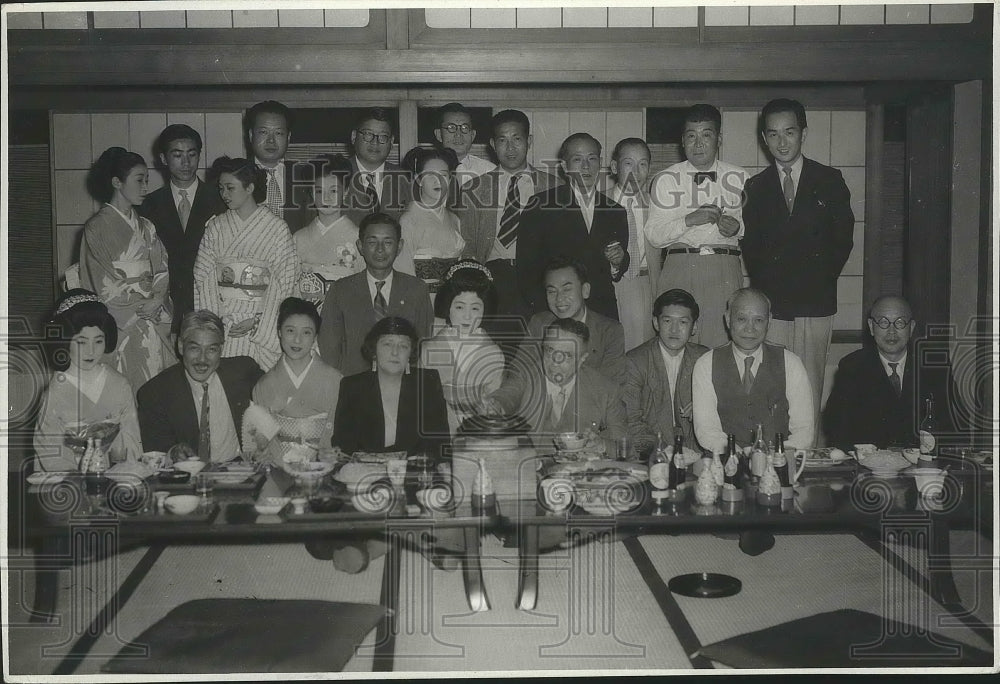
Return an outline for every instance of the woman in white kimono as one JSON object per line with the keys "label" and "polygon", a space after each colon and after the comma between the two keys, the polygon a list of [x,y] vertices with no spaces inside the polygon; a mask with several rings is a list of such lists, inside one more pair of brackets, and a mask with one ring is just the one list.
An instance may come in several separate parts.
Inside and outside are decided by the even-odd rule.
{"label": "woman in white kimono", "polygon": [[445,281],[435,300],[435,314],[446,323],[431,339],[424,341],[421,350],[421,367],[437,370],[440,376],[448,409],[449,426],[453,434],[464,419],[477,410],[482,399],[500,386],[504,369],[504,357],[501,350],[481,327],[482,319],[494,314],[496,307],[496,293],[489,269],[473,260],[464,260],[457,263],[447,272]]}
{"label": "woman in white kimono", "polygon": [[291,296],[280,304],[277,326],[282,353],[279,362],[257,382],[252,395],[253,401],[244,414],[243,425],[243,445],[256,445],[258,452],[269,452],[265,458],[273,460],[281,457],[292,444],[303,443],[317,449],[330,447],[342,373],[322,362],[313,347],[319,330],[321,318],[313,303]]}
{"label": "woman in white kimono", "polygon": [[114,461],[136,461],[141,454],[140,435],[133,393],[126,378],[102,362],[105,354],[115,350],[118,339],[118,330],[115,320],[93,292],[75,288],[66,294],[57,306],[52,323],[59,328],[64,344],[52,347],[51,362],[58,370],[52,376],[44,394],[34,437],[37,469],[47,471],[78,471],[88,437],[105,439],[100,449],[95,449],[97,457]]}
{"label": "woman in white kimono", "polygon": [[434,293],[440,288],[446,271],[460,258],[466,242],[461,234],[459,217],[448,208],[450,188],[458,161],[453,151],[446,148],[414,148],[404,157],[403,167],[413,174],[414,198],[400,217],[403,242],[399,256],[394,266],[399,271],[422,278]]}
{"label": "woman in white kimono", "polygon": [[223,350],[224,357],[245,355],[253,358],[261,368],[270,369],[278,361],[280,354],[276,321],[279,303],[293,293],[299,269],[293,241],[286,223],[260,204],[266,196],[266,173],[245,159],[222,157],[214,161],[210,174],[217,179],[220,193],[230,210],[208,220],[194,268],[195,309],[209,309],[221,317],[227,329]]}
{"label": "woman in white kimono", "polygon": [[119,331],[118,344],[113,359],[116,368],[128,379],[134,391],[174,360],[170,339],[172,308],[168,293],[167,256],[151,222],[138,214],[134,207],[142,203],[147,191],[148,169],[142,157],[118,146],[105,151],[95,163],[87,180],[93,196],[106,204],[85,223],[80,252],[80,280],[83,287],[97,294],[115,319]]}

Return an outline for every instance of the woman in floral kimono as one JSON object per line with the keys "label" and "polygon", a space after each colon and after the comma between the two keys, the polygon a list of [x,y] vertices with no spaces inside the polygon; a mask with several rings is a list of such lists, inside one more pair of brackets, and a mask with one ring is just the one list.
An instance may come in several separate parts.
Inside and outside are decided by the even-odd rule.
{"label": "woman in floral kimono", "polygon": [[278,361],[280,354],[276,321],[279,303],[293,293],[299,268],[292,238],[286,223],[260,204],[266,196],[266,174],[246,159],[222,157],[215,161],[210,172],[217,180],[221,196],[230,210],[208,220],[194,268],[195,309],[209,309],[221,317],[228,331],[222,351],[225,357],[245,355],[253,358],[261,368],[270,369]]}
{"label": "woman in floral kimono", "polygon": [[313,349],[321,319],[314,304],[299,298],[291,297],[283,301],[279,309],[277,326],[282,352],[280,361],[256,383],[253,393],[253,402],[245,413],[243,421],[243,445],[256,445],[258,451],[268,450],[270,458],[280,457],[294,443],[304,443],[317,449],[330,447],[342,373],[322,361]]}
{"label": "woman in floral kimono", "polygon": [[322,155],[310,161],[314,171],[315,183],[313,189],[314,204],[318,215],[312,222],[295,233],[293,237],[301,266],[298,296],[315,304],[320,310],[331,282],[363,270],[365,266],[357,248],[358,228],[342,211],[346,189],[352,172],[350,161],[342,155]]}
{"label": "woman in floral kimono", "polygon": [[93,166],[88,181],[91,191],[104,205],[84,226],[80,255],[80,280],[83,287],[96,293],[115,319],[119,331],[117,348],[114,355],[114,365],[129,381],[134,391],[174,360],[170,339],[172,308],[168,293],[167,256],[151,222],[138,214],[133,207],[142,203],[147,191],[148,169],[142,157],[118,146],[105,151]]}
{"label": "woman in floral kimono", "polygon": [[445,281],[435,300],[436,317],[444,319],[446,325],[431,338],[424,342],[421,349],[421,367],[437,370],[440,376],[448,409],[449,426],[453,434],[464,419],[478,409],[481,401],[500,386],[504,369],[504,357],[502,351],[481,328],[482,318],[492,316],[496,308],[496,293],[489,269],[473,260],[461,260],[447,272]]}
{"label": "woman in floral kimono", "polygon": [[114,352],[119,336],[116,321],[94,293],[83,289],[72,289],[58,303],[52,322],[60,331],[62,344],[52,348],[51,363],[57,368],[44,394],[34,437],[37,469],[47,471],[78,471],[88,437],[105,439],[97,454],[102,459],[108,455],[111,461],[136,461],[141,453],[139,429],[134,398],[128,382],[123,376],[103,363],[104,354]]}

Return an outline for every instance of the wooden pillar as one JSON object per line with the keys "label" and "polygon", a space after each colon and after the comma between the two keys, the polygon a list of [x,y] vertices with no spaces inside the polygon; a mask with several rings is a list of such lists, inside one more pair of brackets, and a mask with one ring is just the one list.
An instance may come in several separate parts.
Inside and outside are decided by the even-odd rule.
{"label": "wooden pillar", "polygon": [[905,243],[904,294],[910,302],[918,324],[917,335],[941,329],[950,323],[951,259],[952,113],[952,89],[948,87],[927,92],[912,99],[907,108],[907,220]]}
{"label": "wooden pillar", "polygon": [[885,106],[881,104],[868,104],[866,112],[866,192],[863,264],[862,317],[858,327],[864,331],[865,326],[864,321],[871,302],[882,293],[882,259],[881,240],[883,224],[884,150]]}

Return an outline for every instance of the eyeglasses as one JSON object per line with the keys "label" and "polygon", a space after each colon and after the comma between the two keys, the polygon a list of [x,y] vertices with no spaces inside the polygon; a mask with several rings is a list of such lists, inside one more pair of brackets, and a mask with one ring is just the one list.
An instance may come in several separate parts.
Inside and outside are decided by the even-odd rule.
{"label": "eyeglasses", "polygon": [[464,134],[470,133],[473,129],[470,124],[463,123],[463,124],[448,123],[440,126],[441,130],[454,134],[457,130]]}
{"label": "eyeglasses", "polygon": [[890,322],[887,317],[884,316],[877,319],[871,318],[870,319],[876,326],[883,330],[887,330],[891,325],[898,330],[902,330],[909,326],[911,321],[901,317],[894,320],[895,321]]}
{"label": "eyeglasses", "polygon": [[368,143],[376,141],[380,144],[384,144],[390,142],[392,138],[392,134],[377,134],[370,130],[365,129],[357,131],[358,135],[363,141]]}
{"label": "eyeglasses", "polygon": [[577,356],[576,352],[557,348],[547,344],[543,344],[542,349],[543,355],[558,363],[562,363],[566,361],[574,361]]}

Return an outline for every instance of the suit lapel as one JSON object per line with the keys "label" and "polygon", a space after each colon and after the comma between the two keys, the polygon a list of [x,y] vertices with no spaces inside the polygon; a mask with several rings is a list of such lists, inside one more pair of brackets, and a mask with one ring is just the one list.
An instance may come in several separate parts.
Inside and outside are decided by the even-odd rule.
{"label": "suit lapel", "polygon": [[417,415],[419,400],[419,373],[415,370],[411,373],[403,375],[400,392],[399,407],[397,413],[397,444],[399,435],[413,435],[418,434]]}
{"label": "suit lapel", "polygon": [[163,231],[169,234],[161,238],[161,242],[175,242],[182,241],[185,236],[176,207],[173,203],[173,198],[168,179],[167,185],[163,186],[163,192],[157,197],[156,201],[158,205],[156,213],[162,224],[157,226]]}
{"label": "suit lapel", "polygon": [[196,439],[199,434],[199,423],[198,408],[195,403],[194,396],[183,364],[177,364],[178,372],[176,378],[174,395],[180,403],[178,417],[182,424],[179,431],[180,435],[193,435]]}
{"label": "suit lapel", "polygon": [[663,393],[663,399],[664,405],[661,415],[667,415],[671,417],[671,424],[677,424],[677,416],[671,398],[669,380],[666,368],[657,338],[655,336],[651,341],[650,345],[648,349],[649,361],[648,365],[653,376],[651,383],[653,387],[660,386],[664,387],[667,391]]}

